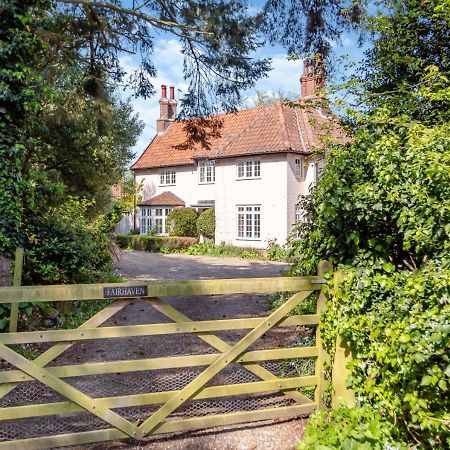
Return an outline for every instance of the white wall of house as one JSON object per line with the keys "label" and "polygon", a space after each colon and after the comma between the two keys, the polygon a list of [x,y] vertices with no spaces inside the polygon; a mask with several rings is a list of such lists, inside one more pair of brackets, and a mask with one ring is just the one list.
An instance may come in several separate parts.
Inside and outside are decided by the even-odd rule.
{"label": "white wall of house", "polygon": [[[243,158],[229,158],[216,161],[216,243],[224,242],[230,245],[258,248],[266,248],[268,240],[275,239],[280,243],[284,243],[287,235],[286,205],[287,201],[287,183],[286,154],[282,155],[268,155]],[[260,238],[238,237],[238,205],[260,206]],[[261,160],[261,173],[259,178],[237,179],[237,161],[247,161],[250,160]]]}
{"label": "white wall of house", "polygon": [[[211,183],[207,183],[203,184],[199,183],[196,164],[190,166],[181,166],[170,168],[140,170],[135,172],[136,176],[136,181],[138,184],[143,180],[143,189],[142,191],[143,201],[147,200],[166,191],[172,192],[186,203],[186,206],[196,205],[199,200],[215,200],[215,184]],[[160,172],[176,171],[176,182],[172,185],[160,184]]]}
{"label": "white wall of house", "polygon": [[[203,201],[215,200],[216,222],[216,233],[215,240],[217,244],[224,242],[229,245],[258,248],[265,248],[269,240],[276,239],[277,243],[284,244],[291,233],[295,222],[295,212],[299,194],[308,194],[309,187],[316,179],[316,163],[300,155],[290,154],[278,154],[236,158],[217,159],[215,163],[215,183],[200,183],[197,166],[180,166],[172,168],[142,170],[136,171],[136,179],[139,184],[143,180],[143,189],[142,193],[144,201],[168,190],[180,198],[189,206],[197,205]],[[260,161],[260,176],[248,177],[238,177],[237,163],[246,161]],[[247,219],[247,214],[252,215],[251,219],[252,237],[238,236],[238,214],[244,214],[241,218]],[[174,184],[160,185],[160,173],[168,170],[176,171],[176,179]],[[296,171],[296,159],[301,159],[302,171],[300,177]],[[259,233],[256,232],[255,214],[259,214]]]}

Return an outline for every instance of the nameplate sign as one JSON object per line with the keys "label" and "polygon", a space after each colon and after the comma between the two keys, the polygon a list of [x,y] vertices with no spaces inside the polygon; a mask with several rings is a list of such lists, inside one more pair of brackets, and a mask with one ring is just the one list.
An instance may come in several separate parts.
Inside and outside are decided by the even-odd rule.
{"label": "nameplate sign", "polygon": [[148,291],[147,286],[134,286],[126,287],[120,286],[122,287],[107,287],[103,288],[103,298],[129,297],[144,297],[148,296]]}

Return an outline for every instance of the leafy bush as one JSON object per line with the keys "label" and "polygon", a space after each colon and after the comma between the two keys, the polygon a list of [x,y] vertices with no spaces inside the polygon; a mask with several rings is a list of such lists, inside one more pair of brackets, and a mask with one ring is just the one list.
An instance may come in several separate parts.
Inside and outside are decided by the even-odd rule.
{"label": "leafy bush", "polygon": [[166,221],[170,236],[176,236],[197,237],[197,221],[198,215],[194,208],[178,208],[173,210],[167,217]]}
{"label": "leafy bush", "polygon": [[119,247],[123,248],[127,248],[131,247],[131,240],[134,235],[126,234],[116,234],[114,237],[116,243]]}
{"label": "leafy bush", "polygon": [[214,239],[215,235],[215,208],[210,208],[201,213],[197,220],[197,230],[199,234],[204,236],[210,239]]}
{"label": "leafy bush", "polygon": [[322,330],[325,347],[332,355],[337,331],[350,345],[354,358],[350,365],[351,373],[350,384],[357,398],[367,401],[396,420],[398,428],[411,434],[426,447],[443,447],[450,445],[448,399],[447,395],[450,383],[450,355],[448,351],[450,344],[450,270],[433,271],[430,267],[414,272],[409,271],[393,272],[394,266],[382,262],[369,268],[350,269],[338,295],[328,305]]}
{"label": "leafy bush", "polygon": [[108,276],[112,270],[111,257],[109,251],[109,237],[87,222],[85,215],[89,202],[72,198],[59,208],[51,208],[45,214],[35,217],[26,225],[25,262],[23,276],[23,284],[41,284],[90,283],[97,282]]}
{"label": "leafy bush", "polygon": [[122,248],[129,248],[140,251],[168,253],[189,248],[189,247],[197,242],[197,239],[192,237],[153,236],[139,235],[128,235],[119,234],[115,238],[118,245]]}
{"label": "leafy bush", "polygon": [[298,446],[298,450],[339,450],[343,449],[368,450],[400,450],[409,448],[403,444],[395,441],[397,433],[394,425],[388,422],[376,411],[368,405],[350,408],[341,404],[335,411],[317,411],[310,417],[302,440]]}
{"label": "leafy bush", "polygon": [[266,249],[267,258],[272,261],[286,261],[287,257],[287,250],[282,246],[276,242],[276,238],[268,241],[267,251]]}

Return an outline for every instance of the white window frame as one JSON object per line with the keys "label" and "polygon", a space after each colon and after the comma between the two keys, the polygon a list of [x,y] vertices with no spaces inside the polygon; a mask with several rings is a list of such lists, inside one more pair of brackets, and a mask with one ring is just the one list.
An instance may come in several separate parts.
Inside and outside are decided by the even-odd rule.
{"label": "white window frame", "polygon": [[176,185],[176,172],[173,170],[168,170],[160,172],[159,171],[158,177],[159,175],[159,185],[162,186],[171,186]]}
{"label": "white window frame", "polygon": [[[300,206],[298,203],[295,207],[294,218],[295,218],[294,223],[294,228],[296,228],[298,224],[304,220],[305,212]],[[295,229],[295,237],[298,239],[300,237],[298,229]]]}
{"label": "white window frame", "polygon": [[168,231],[166,228],[166,221],[168,214],[172,211],[173,207],[163,206],[141,206],[140,209],[140,234],[147,235],[152,228],[156,228],[156,235],[167,235]]}
{"label": "white window frame", "polygon": [[261,241],[261,205],[236,205],[237,229],[236,228],[237,236],[237,240],[246,240]]}
{"label": "white window frame", "polygon": [[199,184],[215,184],[215,160],[203,160],[198,162],[198,180]]}
{"label": "white window frame", "polygon": [[303,157],[296,157],[294,161],[294,169],[295,177],[299,179],[303,179],[305,174],[304,162]]}
{"label": "white window frame", "polygon": [[260,179],[261,177],[261,159],[253,159],[251,160],[241,160],[237,161],[236,166],[236,174],[237,180]]}

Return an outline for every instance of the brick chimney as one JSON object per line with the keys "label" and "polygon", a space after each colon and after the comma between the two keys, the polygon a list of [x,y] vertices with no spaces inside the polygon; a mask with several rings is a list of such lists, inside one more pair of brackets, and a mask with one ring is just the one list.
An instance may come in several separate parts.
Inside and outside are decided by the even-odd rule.
{"label": "brick chimney", "polygon": [[308,97],[316,95],[316,90],[324,87],[325,83],[325,77],[323,65],[323,61],[312,59],[305,59],[303,73],[300,79],[301,85],[301,97]]}
{"label": "brick chimney", "polygon": [[157,133],[164,133],[170,125],[174,120],[176,116],[176,111],[177,103],[175,99],[174,86],[170,86],[170,99],[167,98],[167,86],[162,84],[161,89],[161,97],[159,101],[160,107],[160,116],[157,120]]}

